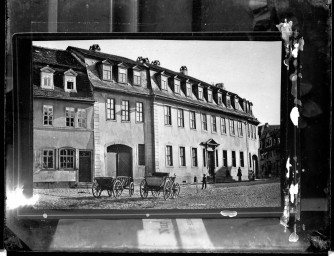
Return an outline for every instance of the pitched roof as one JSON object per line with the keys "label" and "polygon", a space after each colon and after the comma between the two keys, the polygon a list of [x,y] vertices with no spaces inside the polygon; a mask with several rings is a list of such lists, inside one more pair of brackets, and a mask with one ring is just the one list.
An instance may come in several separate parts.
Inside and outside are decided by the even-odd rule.
{"label": "pitched roof", "polygon": [[[86,70],[69,52],[61,50],[43,48],[33,46],[33,63],[34,61],[33,70],[33,93],[34,97],[44,97],[60,99],[65,99],[80,100],[93,101],[93,93],[91,84],[87,76]],[[44,89],[40,87],[41,79],[40,75],[41,71],[40,69],[45,67],[47,65],[55,71],[53,75],[54,77],[54,90]],[[63,82],[63,77],[65,72],[70,69],[74,70],[77,74],[76,79],[77,88],[77,92],[65,92]]]}

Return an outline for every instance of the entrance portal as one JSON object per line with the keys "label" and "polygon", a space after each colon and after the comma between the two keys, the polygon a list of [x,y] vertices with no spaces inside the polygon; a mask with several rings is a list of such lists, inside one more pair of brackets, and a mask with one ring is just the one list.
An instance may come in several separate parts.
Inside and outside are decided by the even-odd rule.
{"label": "entrance portal", "polygon": [[117,144],[107,147],[106,166],[106,170],[105,172],[106,176],[124,176],[133,177],[132,166],[132,148],[128,146],[121,144]]}
{"label": "entrance portal", "polygon": [[259,178],[259,174],[258,163],[258,157],[255,155],[252,156],[252,161],[254,173],[256,178]]}

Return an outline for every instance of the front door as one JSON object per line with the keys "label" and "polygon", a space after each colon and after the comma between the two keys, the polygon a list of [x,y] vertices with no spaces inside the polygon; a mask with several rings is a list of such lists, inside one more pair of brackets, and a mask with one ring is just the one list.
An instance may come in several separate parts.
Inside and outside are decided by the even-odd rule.
{"label": "front door", "polygon": [[107,166],[106,175],[109,176],[124,176],[133,177],[132,168],[132,148],[128,146],[121,144],[115,144],[107,147]]}
{"label": "front door", "polygon": [[208,151],[208,162],[209,172],[210,176],[213,176],[214,172],[215,166],[214,151]]}
{"label": "front door", "polygon": [[118,161],[117,176],[126,176],[130,177],[132,176],[131,169],[132,160],[131,159],[131,154],[128,152],[122,152],[118,153]]}
{"label": "front door", "polygon": [[92,177],[91,169],[92,171],[91,164],[91,151],[79,151],[79,182],[91,182],[91,175]]}

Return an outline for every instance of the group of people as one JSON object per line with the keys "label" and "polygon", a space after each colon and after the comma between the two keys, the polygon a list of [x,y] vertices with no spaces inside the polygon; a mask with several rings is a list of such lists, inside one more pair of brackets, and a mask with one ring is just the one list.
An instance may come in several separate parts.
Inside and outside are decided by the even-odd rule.
{"label": "group of people", "polygon": [[[202,189],[206,189],[207,187],[207,178],[206,174],[203,174],[202,183]],[[239,166],[237,174],[238,178],[239,183],[241,181],[242,173],[241,169]]]}

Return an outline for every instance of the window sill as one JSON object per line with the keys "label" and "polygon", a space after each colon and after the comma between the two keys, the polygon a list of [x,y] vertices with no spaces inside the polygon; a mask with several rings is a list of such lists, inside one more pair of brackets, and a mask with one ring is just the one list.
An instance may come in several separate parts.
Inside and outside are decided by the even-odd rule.
{"label": "window sill", "polygon": [[122,123],[130,123],[132,121],[128,120],[121,120]]}
{"label": "window sill", "polygon": [[114,119],[106,119],[106,121],[110,121],[115,122],[118,120]]}

